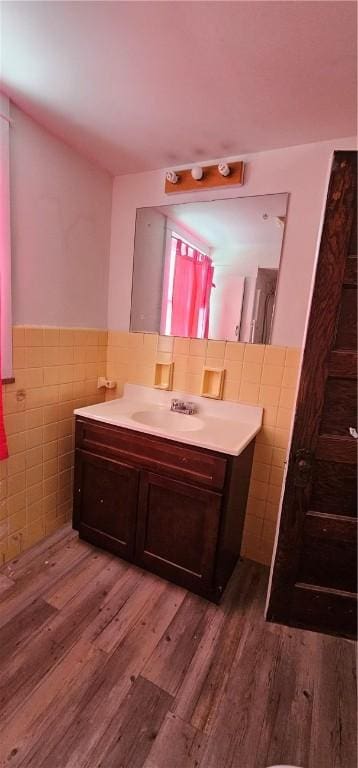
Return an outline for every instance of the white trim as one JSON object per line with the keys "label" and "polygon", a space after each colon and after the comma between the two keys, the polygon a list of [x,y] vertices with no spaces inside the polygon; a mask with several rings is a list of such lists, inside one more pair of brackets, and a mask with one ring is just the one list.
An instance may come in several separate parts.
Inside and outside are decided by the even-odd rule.
{"label": "white trim", "polygon": [[11,292],[11,244],[10,221],[10,162],[9,158],[10,146],[10,106],[8,98],[0,94],[1,117],[5,119],[0,120],[0,198],[1,202],[0,213],[0,235],[1,239],[0,246],[1,254],[0,271],[1,343],[1,378],[11,378],[13,374],[12,355],[12,315]]}

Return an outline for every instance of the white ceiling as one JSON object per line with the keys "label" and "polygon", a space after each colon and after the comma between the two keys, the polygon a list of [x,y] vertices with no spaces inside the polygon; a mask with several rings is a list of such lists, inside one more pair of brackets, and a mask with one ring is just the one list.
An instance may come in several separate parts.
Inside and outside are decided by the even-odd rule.
{"label": "white ceiling", "polygon": [[2,3],[1,61],[2,87],[18,105],[52,132],[114,174],[133,172],[338,137],[355,134],[356,3],[343,0],[326,2],[303,0],[231,2],[105,2],[19,2],[12,0]]}
{"label": "white ceiling", "polygon": [[238,249],[243,246],[247,248],[264,247],[271,248],[281,244],[283,233],[283,227],[279,224],[278,217],[286,217],[288,194],[273,194],[267,195],[189,203],[162,206],[157,209],[185,230],[212,248],[220,250],[221,254],[227,256],[232,250],[232,254],[236,259]]}

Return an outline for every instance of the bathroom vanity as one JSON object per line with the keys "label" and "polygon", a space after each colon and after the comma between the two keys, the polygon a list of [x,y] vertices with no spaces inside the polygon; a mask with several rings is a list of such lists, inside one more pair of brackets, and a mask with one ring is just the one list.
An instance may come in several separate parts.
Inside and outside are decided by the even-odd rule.
{"label": "bathroom vanity", "polygon": [[133,385],[127,385],[122,399],[76,410],[76,446],[73,524],[81,537],[134,563],[218,603],[239,556],[252,461],[255,436],[261,427],[262,408],[210,401],[203,406],[201,398],[189,398],[200,403],[197,416],[170,412],[170,396],[175,393],[160,392]]}

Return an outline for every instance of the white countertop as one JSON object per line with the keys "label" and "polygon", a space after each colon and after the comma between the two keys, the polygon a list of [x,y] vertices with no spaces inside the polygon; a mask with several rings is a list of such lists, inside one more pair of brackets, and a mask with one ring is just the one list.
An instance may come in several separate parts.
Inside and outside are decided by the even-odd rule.
{"label": "white countertop", "polygon": [[[206,398],[175,391],[167,391],[131,384],[125,384],[123,397],[110,401],[77,409],[73,412],[78,416],[151,435],[155,435],[188,445],[196,446],[236,456],[241,453],[261,429],[263,411],[262,407]],[[198,411],[193,415],[174,414],[170,410],[170,402],[174,398],[195,403]]]}

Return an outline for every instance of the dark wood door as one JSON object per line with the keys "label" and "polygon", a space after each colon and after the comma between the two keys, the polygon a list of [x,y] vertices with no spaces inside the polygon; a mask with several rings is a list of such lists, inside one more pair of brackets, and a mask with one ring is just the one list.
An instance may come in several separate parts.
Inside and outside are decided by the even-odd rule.
{"label": "dark wood door", "polygon": [[120,462],[99,457],[81,450],[76,450],[75,503],[75,518],[80,536],[94,544],[105,548],[127,559],[132,559],[134,552],[139,476],[138,470]]}
{"label": "dark wood door", "polygon": [[356,631],[356,441],[350,429],[357,429],[357,254],[356,221],[357,191],[356,184],[357,152],[336,152],[334,156],[301,375],[296,413],[268,611],[267,619],[352,637]]}
{"label": "dark wood door", "polygon": [[147,472],[141,474],[136,545],[136,563],[166,578],[203,594],[212,588],[222,496],[220,494],[185,483]]}

